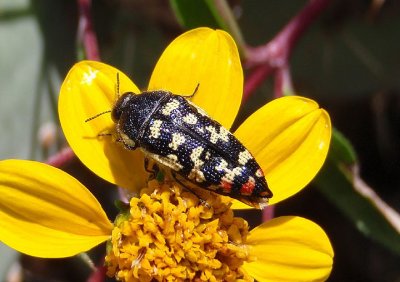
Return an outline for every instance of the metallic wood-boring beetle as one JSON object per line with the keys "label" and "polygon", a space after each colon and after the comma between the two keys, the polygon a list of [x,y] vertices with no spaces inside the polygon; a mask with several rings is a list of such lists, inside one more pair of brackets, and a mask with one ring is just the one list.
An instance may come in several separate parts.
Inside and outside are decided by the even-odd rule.
{"label": "metallic wood-boring beetle", "polygon": [[119,97],[111,112],[111,116],[116,125],[116,131],[119,139],[127,149],[132,150],[139,148],[149,157],[172,170],[197,187],[203,188],[241,201],[256,208],[264,208],[272,194],[268,186],[262,170],[252,155],[241,143],[236,137],[216,121],[212,119],[201,109],[193,104],[183,97],[167,91],[159,90],[157,91],[146,91],[138,95],[131,92],[126,92]]}

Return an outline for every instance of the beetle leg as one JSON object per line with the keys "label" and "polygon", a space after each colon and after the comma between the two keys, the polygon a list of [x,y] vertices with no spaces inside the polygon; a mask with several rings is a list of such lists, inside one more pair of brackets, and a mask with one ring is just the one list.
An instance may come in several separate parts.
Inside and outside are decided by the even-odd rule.
{"label": "beetle leg", "polygon": [[149,176],[148,181],[155,179],[159,180],[159,178],[158,176],[160,172],[160,170],[156,163],[151,159],[147,157],[145,157],[144,160],[144,170],[149,173]]}

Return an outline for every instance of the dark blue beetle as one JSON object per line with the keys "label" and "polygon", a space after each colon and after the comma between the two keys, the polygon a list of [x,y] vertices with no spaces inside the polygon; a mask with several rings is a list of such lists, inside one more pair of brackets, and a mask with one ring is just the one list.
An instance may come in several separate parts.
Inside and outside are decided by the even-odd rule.
{"label": "dark blue beetle", "polygon": [[124,93],[117,101],[111,113],[112,118],[115,123],[118,138],[128,150],[139,148],[148,156],[197,186],[224,195],[229,196],[257,208],[264,208],[272,194],[268,186],[262,170],[254,158],[235,136],[216,121],[212,119],[202,110],[181,96],[165,91],[147,91],[137,95],[131,92]]}

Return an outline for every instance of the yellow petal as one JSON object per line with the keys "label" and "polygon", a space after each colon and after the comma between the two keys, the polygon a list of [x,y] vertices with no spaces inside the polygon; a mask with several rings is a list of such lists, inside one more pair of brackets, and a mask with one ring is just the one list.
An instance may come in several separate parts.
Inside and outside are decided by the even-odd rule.
{"label": "yellow petal", "polygon": [[243,73],[238,51],[235,43],[229,34],[221,30],[214,30],[207,28],[198,28],[187,32],[177,38],[166,48],[158,62],[153,72],[149,85],[149,90],[163,89],[186,96],[191,95],[199,83],[199,88],[191,100],[193,102],[204,110],[213,118],[218,121],[227,128],[230,128],[236,116],[240,106],[243,88]]}
{"label": "yellow petal", "polygon": [[243,267],[252,277],[259,281],[325,281],[328,277],[332,268],[334,254],[329,239],[323,230],[315,223],[303,218],[297,217],[286,216],[273,219],[252,230],[248,237],[247,244],[251,246],[250,252],[251,256],[255,256],[257,260],[250,263],[246,263]]}
{"label": "yellow petal", "polygon": [[296,96],[289,96],[274,100],[261,108],[249,117],[238,129],[235,134],[253,154],[262,168],[266,176],[267,182],[274,195],[270,200],[270,204],[276,203],[295,194],[309,183],[317,173],[325,161],[329,146],[331,135],[331,125],[328,113],[324,110],[319,108],[317,103],[307,98]]}
{"label": "yellow petal", "polygon": [[30,161],[16,160],[0,161],[0,191],[1,195],[0,208],[0,240],[11,247],[21,252],[34,256],[51,258],[71,256],[88,250],[109,238],[113,227],[95,197],[77,180],[63,171],[42,163]]}
{"label": "yellow petal", "polygon": [[119,94],[130,91],[136,93],[140,92],[134,83],[122,72],[106,64],[92,61],[83,61],[74,65],[63,82],[60,92],[59,101],[59,115],[62,128],[68,142],[75,153],[84,164],[95,173],[106,180],[125,188],[134,189],[142,188],[146,178],[143,163],[143,155],[139,150],[133,151],[126,150],[122,145],[113,141],[111,136],[98,137],[99,133],[110,133],[115,127],[110,114],[107,113],[87,122],[85,120],[102,112],[111,110],[118,96],[117,89],[117,73],[119,73]]}

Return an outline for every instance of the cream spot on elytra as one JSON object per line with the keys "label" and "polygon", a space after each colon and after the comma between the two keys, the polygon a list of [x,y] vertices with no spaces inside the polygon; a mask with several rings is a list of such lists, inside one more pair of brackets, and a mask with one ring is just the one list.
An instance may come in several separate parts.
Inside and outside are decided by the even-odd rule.
{"label": "cream spot on elytra", "polygon": [[160,133],[162,122],[161,120],[154,120],[151,125],[150,128],[150,136],[155,139],[157,139],[160,135],[162,133]]}
{"label": "cream spot on elytra", "polygon": [[209,125],[209,126],[206,127],[206,130],[210,132],[210,142],[214,144],[216,144],[220,139],[226,142],[230,141],[229,140],[228,135],[229,135],[229,131],[222,127],[219,127],[219,133],[215,127]]}
{"label": "cream spot on elytra", "polygon": [[178,133],[173,133],[172,136],[172,140],[170,144],[169,142],[169,147],[173,149],[173,150],[177,150],[179,146],[180,145],[184,144],[185,140],[185,138],[182,134]]}
{"label": "cream spot on elytra", "polygon": [[197,123],[198,119],[197,118],[194,114],[190,113],[188,114],[187,115],[183,117],[183,121],[188,124],[193,124],[193,125]]}
{"label": "cream spot on elytra", "polygon": [[180,103],[178,100],[175,99],[165,104],[161,111],[163,115],[169,116],[173,110],[177,109],[179,107]]}
{"label": "cream spot on elytra", "polygon": [[245,151],[240,152],[238,158],[238,160],[239,164],[244,165],[251,159],[253,158],[249,151],[247,150],[243,150]]}

